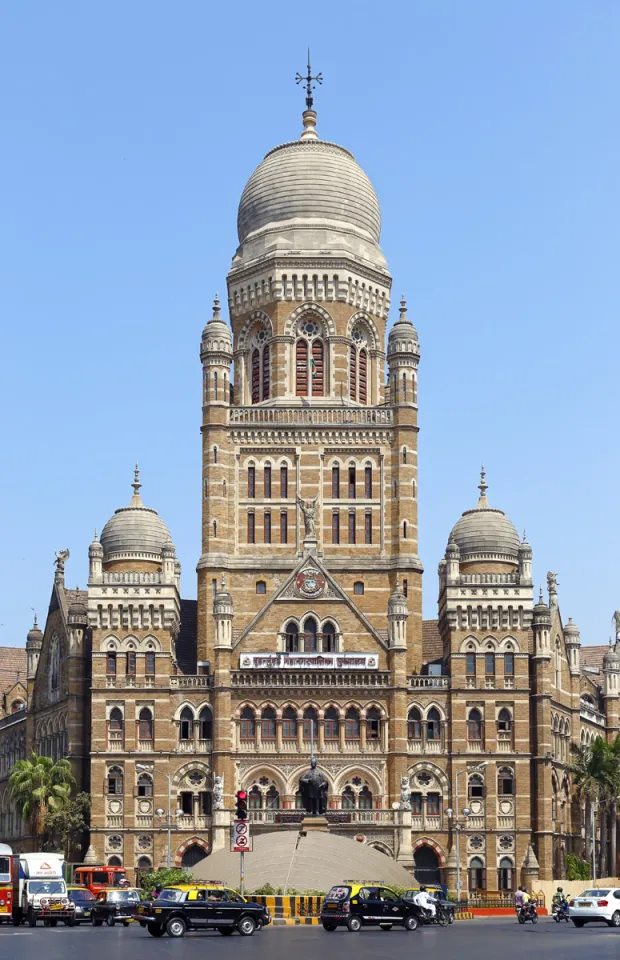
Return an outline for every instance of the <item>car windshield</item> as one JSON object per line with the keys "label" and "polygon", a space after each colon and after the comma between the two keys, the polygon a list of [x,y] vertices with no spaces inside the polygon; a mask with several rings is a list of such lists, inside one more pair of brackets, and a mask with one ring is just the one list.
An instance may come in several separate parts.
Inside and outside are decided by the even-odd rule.
{"label": "car windshield", "polygon": [[45,895],[63,894],[66,892],[64,881],[59,880],[57,881],[29,881],[28,889],[30,893]]}
{"label": "car windshield", "polygon": [[610,891],[609,889],[590,889],[585,891],[578,896],[583,897],[588,897],[597,898],[604,897],[609,895]]}
{"label": "car windshield", "polygon": [[139,901],[140,898],[138,892],[134,890],[116,890],[109,892],[107,901],[116,902]]}
{"label": "car windshield", "polygon": [[349,896],[351,888],[348,886],[333,886],[330,890],[327,895],[327,899],[331,899],[340,900],[345,899]]}
{"label": "car windshield", "polygon": [[95,900],[94,895],[89,890],[85,889],[86,890],[75,890],[69,891],[69,897],[73,902],[86,901],[91,901]]}
{"label": "car windshield", "polygon": [[166,900],[174,902],[181,902],[184,897],[184,891],[179,889],[171,888],[164,888],[157,899],[161,900]]}

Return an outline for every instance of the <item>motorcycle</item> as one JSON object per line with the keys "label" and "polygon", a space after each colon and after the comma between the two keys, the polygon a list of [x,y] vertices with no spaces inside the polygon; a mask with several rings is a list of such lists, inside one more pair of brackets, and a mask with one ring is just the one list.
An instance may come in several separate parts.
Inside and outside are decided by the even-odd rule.
{"label": "motorcycle", "polygon": [[569,902],[564,898],[562,901],[552,904],[552,915],[556,922],[559,923],[564,919],[568,923],[570,919],[569,912]]}
{"label": "motorcycle", "polygon": [[530,920],[535,925],[538,921],[538,916],[536,908],[537,904],[536,900],[531,900],[526,904],[525,904],[519,909],[518,916],[518,921],[520,924],[524,924]]}
{"label": "motorcycle", "polygon": [[420,906],[418,904],[414,904],[416,914],[421,925],[431,925],[435,924],[441,926],[445,926],[453,922],[453,918],[438,900],[435,905],[435,915],[432,916],[430,910]]}

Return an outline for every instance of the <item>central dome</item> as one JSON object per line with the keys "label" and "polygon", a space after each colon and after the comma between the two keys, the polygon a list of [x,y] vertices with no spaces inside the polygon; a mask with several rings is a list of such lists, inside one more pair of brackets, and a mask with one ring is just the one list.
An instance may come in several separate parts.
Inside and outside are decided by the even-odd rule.
{"label": "central dome", "polygon": [[381,217],[378,199],[370,180],[348,150],[336,144],[319,139],[314,129],[317,114],[307,110],[304,114],[305,128],[300,140],[286,143],[271,150],[246,183],[239,205],[237,222],[240,248],[235,259],[246,262],[276,249],[280,252],[341,252],[344,247],[358,257],[385,268],[385,259],[378,246],[381,228]]}
{"label": "central dome", "polygon": [[476,507],[465,512],[453,527],[449,539],[449,543],[455,543],[459,548],[461,561],[468,561],[486,559],[495,559],[501,562],[517,563],[520,544],[519,536],[515,527],[503,511],[489,505],[486,495],[487,486],[483,469],[481,474],[480,497]]}
{"label": "central dome", "polygon": [[133,558],[137,558],[153,562],[161,562],[162,549],[167,542],[171,540],[170,532],[166,525],[155,510],[144,506],[139,493],[140,485],[137,466],[133,485],[134,491],[131,502],[128,506],[117,509],[114,514],[106,523],[101,533],[100,540],[104,562]]}

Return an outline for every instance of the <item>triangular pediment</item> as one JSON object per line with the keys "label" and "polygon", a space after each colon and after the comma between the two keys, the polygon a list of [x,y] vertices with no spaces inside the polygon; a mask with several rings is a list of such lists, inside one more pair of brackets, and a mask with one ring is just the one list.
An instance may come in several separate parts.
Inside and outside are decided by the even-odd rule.
{"label": "triangular pediment", "polygon": [[234,643],[234,649],[251,633],[273,604],[286,601],[297,601],[311,603],[315,607],[324,602],[345,604],[355,615],[373,637],[383,648],[387,649],[386,641],[377,631],[363,613],[348,595],[344,593],[319,558],[313,555],[303,557],[287,579],[241,633]]}

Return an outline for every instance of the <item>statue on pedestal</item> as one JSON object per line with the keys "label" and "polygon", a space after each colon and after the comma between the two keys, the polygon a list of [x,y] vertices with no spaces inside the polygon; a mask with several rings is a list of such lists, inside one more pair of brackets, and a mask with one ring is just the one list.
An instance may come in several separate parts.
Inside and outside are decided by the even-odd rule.
{"label": "statue on pedestal", "polygon": [[300,777],[299,784],[299,788],[304,809],[309,816],[323,816],[327,809],[328,783],[324,776],[317,768],[317,763],[316,758],[312,754],[310,765],[310,769]]}

